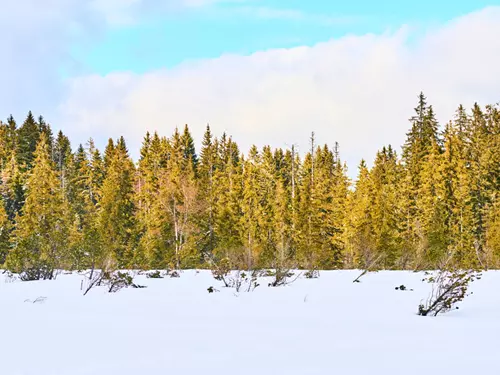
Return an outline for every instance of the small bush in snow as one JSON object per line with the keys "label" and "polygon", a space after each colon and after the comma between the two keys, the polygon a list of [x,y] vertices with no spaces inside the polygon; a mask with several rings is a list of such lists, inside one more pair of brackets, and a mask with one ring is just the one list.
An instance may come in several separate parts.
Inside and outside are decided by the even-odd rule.
{"label": "small bush in snow", "polygon": [[213,276],[215,280],[220,281],[222,281],[226,287],[229,287],[229,283],[226,280],[231,271],[231,266],[230,262],[228,258],[224,258],[219,261],[220,262],[211,261],[211,271]]}
{"label": "small bush in snow", "polygon": [[236,292],[244,291],[249,292],[254,290],[260,285],[257,281],[260,270],[253,270],[243,271],[239,269],[232,271],[233,267],[229,258],[224,258],[216,262],[213,257],[207,257],[207,260],[211,267],[211,271],[214,279],[223,283],[225,287],[236,289]]}
{"label": "small bush in snow", "polygon": [[314,269],[310,270],[309,270],[304,273],[305,278],[312,279],[319,278],[320,276],[320,274],[318,270]]}
{"label": "small bush in snow", "polygon": [[244,271],[238,270],[230,274],[228,278],[227,277],[228,283],[228,287],[236,289],[236,293],[237,292],[243,291],[248,292],[255,290],[259,285],[257,281],[257,277],[255,273],[250,274]]}
{"label": "small bush in snow", "polygon": [[84,291],[83,295],[86,295],[89,291],[95,287],[105,286],[110,293],[116,292],[124,288],[132,287],[135,288],[145,288],[145,286],[134,284],[133,277],[126,272],[115,271],[114,262],[109,259],[103,262],[103,269],[91,269],[86,276],[86,280],[82,280],[81,287]]}
{"label": "small bush in snow", "polygon": [[119,272],[112,274],[107,283],[108,287],[109,287],[108,292],[113,293],[125,288],[131,287],[136,288],[145,288],[145,286],[139,285],[134,283],[132,276],[125,272]]}
{"label": "small bush in snow", "polygon": [[163,278],[163,277],[160,272],[161,271],[153,271],[146,274],[147,279],[148,278],[159,279]]}
{"label": "small bush in snow", "polygon": [[277,287],[289,284],[297,279],[299,275],[292,280],[290,280],[294,275],[294,273],[289,269],[282,268],[278,268],[275,273],[274,278],[272,282],[267,285],[270,287]]}
{"label": "small bush in snow", "polygon": [[167,274],[171,277],[169,278],[178,278],[180,277],[180,273],[176,270],[174,270],[170,272]]}
{"label": "small bush in snow", "polygon": [[218,292],[220,291],[212,286],[211,285],[208,289],[207,287],[207,291],[210,293]]}
{"label": "small bush in snow", "polygon": [[436,316],[441,313],[445,313],[454,308],[458,309],[456,304],[462,301],[465,297],[469,295],[467,292],[469,284],[474,281],[481,278],[481,272],[473,270],[440,270],[436,275],[426,272],[426,277],[422,280],[432,284],[432,290],[430,295],[425,303],[421,303],[418,308],[418,315],[425,316],[431,315]]}

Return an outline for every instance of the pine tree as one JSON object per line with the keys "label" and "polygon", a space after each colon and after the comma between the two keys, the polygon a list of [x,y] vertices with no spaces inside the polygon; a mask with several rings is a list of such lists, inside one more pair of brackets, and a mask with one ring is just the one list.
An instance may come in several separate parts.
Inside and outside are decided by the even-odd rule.
{"label": "pine tree", "polygon": [[34,157],[34,153],[40,138],[40,129],[33,115],[30,110],[26,119],[20,128],[19,126],[17,133],[18,133],[17,161],[22,170],[26,170],[31,168]]}
{"label": "pine tree", "polygon": [[169,217],[171,234],[173,239],[172,247],[173,253],[170,258],[172,266],[178,269],[182,266],[190,267],[196,267],[201,262],[201,254],[197,253],[196,243],[197,233],[197,227],[194,223],[194,219],[197,215],[199,211],[199,206],[197,200],[198,190],[195,172],[195,162],[190,158],[194,155],[186,153],[185,144],[177,129],[176,129],[170,141],[170,158],[166,169],[160,180],[159,195],[161,209],[168,213]]}
{"label": "pine tree", "polygon": [[12,227],[12,225],[7,215],[7,213],[4,207],[4,202],[0,198],[0,267],[4,263],[7,256],[10,250],[10,238]]}
{"label": "pine tree", "polygon": [[6,161],[6,165],[0,172],[1,181],[0,182],[0,193],[3,199],[6,211],[8,216],[11,221],[14,221],[17,215],[19,215],[24,204],[25,196],[24,185],[25,187],[25,175],[21,172],[17,162],[14,150],[11,154],[10,159]]}
{"label": "pine tree", "polygon": [[187,168],[187,163],[193,164],[188,168],[192,168],[196,174],[198,163],[198,157],[197,157],[193,139],[189,130],[188,125],[185,125],[182,136],[181,135],[180,140],[183,156],[183,162],[184,164],[183,168]]}
{"label": "pine tree", "polygon": [[16,150],[18,138],[17,137],[17,125],[12,115],[7,119],[7,123],[2,123],[0,120],[0,169],[7,162],[14,151]]}
{"label": "pine tree", "polygon": [[100,231],[100,211],[98,203],[100,202],[102,185],[104,178],[104,167],[101,155],[98,149],[96,148],[92,139],[88,141],[87,159],[86,167],[81,168],[79,177],[82,188],[80,192],[83,204],[81,217],[74,221],[73,228],[74,239],[73,244],[76,248],[76,253],[84,254],[82,266],[87,268],[94,269],[99,266],[102,266],[105,256],[103,242]]}
{"label": "pine tree", "polygon": [[485,226],[486,226],[485,239],[486,239],[485,243],[486,249],[489,255],[489,259],[490,267],[497,269],[500,265],[500,195],[496,201],[491,207],[489,211]]}
{"label": "pine tree", "polygon": [[26,202],[23,208],[23,214],[17,221],[16,229],[13,231],[15,247],[8,255],[6,265],[13,272],[20,273],[23,279],[50,279],[54,277],[56,269],[65,265],[68,231],[68,227],[65,221],[66,213],[68,209],[64,202],[56,171],[53,169],[47,144],[45,138],[41,138],[34,155],[33,168],[27,180]]}
{"label": "pine tree", "polygon": [[143,268],[164,268],[167,266],[166,261],[166,248],[167,240],[165,236],[166,229],[168,225],[168,218],[165,211],[161,209],[159,196],[160,182],[161,177],[165,175],[167,161],[165,158],[165,154],[162,149],[163,145],[157,133],[152,137],[147,133],[141,149],[141,159],[139,160],[138,179],[136,193],[138,229],[141,235],[135,263]]}
{"label": "pine tree", "polygon": [[107,154],[109,164],[106,169],[106,175],[102,185],[100,202],[99,233],[103,245],[105,258],[114,260],[119,268],[125,268],[132,262],[133,254],[135,227],[135,219],[134,212],[135,210],[133,192],[134,192],[134,180],[135,168],[122,141],[120,146],[117,145],[113,152]]}
{"label": "pine tree", "polygon": [[217,139],[214,139],[209,126],[207,125],[202,144],[198,169],[199,183],[199,195],[198,200],[203,204],[199,219],[201,232],[200,245],[202,253],[212,255],[217,243],[216,232],[215,234],[216,198],[215,176],[220,162],[218,156],[218,144]]}
{"label": "pine tree", "polygon": [[54,142],[52,129],[51,129],[50,125],[46,123],[43,117],[44,116],[39,116],[37,124],[38,124],[39,129],[40,137],[44,137],[47,144],[48,150],[50,155],[54,154],[53,153]]}
{"label": "pine tree", "polygon": [[402,219],[399,215],[398,206],[398,197],[397,190],[399,186],[399,182],[400,174],[397,161],[397,156],[390,145],[377,153],[373,168],[370,172],[371,190],[371,203],[369,207],[372,224],[373,238],[375,242],[375,256],[381,258],[381,265],[385,268],[396,268],[405,266],[406,260],[403,253],[402,242],[400,235],[400,223]]}
{"label": "pine tree", "polygon": [[359,171],[354,190],[349,193],[347,203],[346,228],[344,236],[346,245],[345,252],[345,267],[364,268],[375,261],[376,257],[376,242],[372,227],[373,220],[372,213],[370,209],[372,201],[371,200],[373,188],[370,177],[370,173],[365,161],[363,159],[358,167]]}
{"label": "pine tree", "polygon": [[110,165],[114,155],[115,149],[115,145],[113,139],[109,138],[104,152],[104,156],[103,160],[104,164],[104,170],[107,171]]}
{"label": "pine tree", "polygon": [[245,250],[242,266],[246,266],[250,270],[257,264],[258,258],[262,251],[259,241],[259,237],[261,233],[261,220],[263,214],[261,204],[260,190],[261,186],[259,179],[259,165],[262,160],[257,148],[254,144],[250,149],[247,160],[243,160],[243,170],[242,181],[243,187],[241,199],[241,229],[240,236]]}
{"label": "pine tree", "polygon": [[214,222],[214,230],[217,241],[214,254],[217,259],[226,258],[231,259],[234,264],[238,263],[242,266],[247,266],[241,259],[244,253],[241,232],[241,219],[242,215],[241,208],[242,204],[241,199],[243,192],[243,159],[239,154],[239,150],[236,144],[229,138],[223,135],[218,142],[218,161],[220,164],[220,168],[216,170],[214,177],[214,193],[215,197]]}

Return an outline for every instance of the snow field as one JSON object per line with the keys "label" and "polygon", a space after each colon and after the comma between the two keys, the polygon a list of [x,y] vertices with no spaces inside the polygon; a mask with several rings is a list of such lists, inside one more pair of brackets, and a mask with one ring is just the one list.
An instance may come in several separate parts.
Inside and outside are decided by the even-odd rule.
{"label": "snow field", "polygon": [[[259,279],[260,286],[253,292],[236,294],[234,289],[225,288],[206,271],[183,271],[180,278],[149,279],[142,275],[135,276],[134,282],[148,287],[144,289],[124,289],[116,293],[109,293],[103,288],[95,288],[83,297],[80,287],[83,276],[76,274],[62,274],[54,281],[13,282],[0,275],[0,375],[133,375],[151,374],[258,375],[373,374],[377,375],[468,374],[499,374],[498,345],[500,334],[500,272],[488,271],[469,288],[475,293],[459,305],[460,309],[435,318],[416,316],[418,304],[428,296],[431,286],[422,282],[423,274],[398,271],[371,272],[361,278],[361,283],[352,283],[361,271],[323,271],[318,279],[300,278],[291,285],[275,288],[268,287],[266,278]],[[219,293],[207,293],[209,285],[219,289]],[[414,291],[394,290],[401,284]],[[39,296],[46,299],[33,303]]]}

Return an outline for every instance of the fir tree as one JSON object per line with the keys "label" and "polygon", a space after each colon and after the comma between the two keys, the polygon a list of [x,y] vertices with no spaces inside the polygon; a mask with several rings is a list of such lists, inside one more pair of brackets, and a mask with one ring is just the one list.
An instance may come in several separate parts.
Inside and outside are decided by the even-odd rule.
{"label": "fir tree", "polygon": [[68,227],[65,221],[67,208],[64,202],[57,175],[52,166],[46,140],[42,137],[37,147],[34,155],[33,168],[27,181],[26,202],[23,208],[23,214],[17,221],[16,229],[13,231],[15,247],[8,255],[6,265],[13,272],[20,273],[23,279],[50,279],[54,277],[55,270],[60,267],[64,267],[67,247]]}
{"label": "fir tree", "polygon": [[12,225],[9,219],[5,210],[4,205],[2,199],[0,199],[0,265],[4,265],[3,264],[9,252],[10,248],[10,234],[12,229]]}
{"label": "fir tree", "polygon": [[167,161],[164,157],[165,153],[162,150],[163,145],[157,133],[152,137],[147,133],[141,149],[141,158],[139,162],[138,175],[138,180],[136,192],[138,229],[141,237],[135,263],[144,268],[164,268],[167,266],[166,261],[166,245],[168,241],[164,238],[168,220],[165,211],[161,209],[159,196],[160,180],[165,173]]}
{"label": "fir tree", "polygon": [[126,268],[132,261],[132,253],[134,245],[135,218],[134,213],[135,209],[133,196],[135,168],[126,150],[126,146],[122,145],[121,147],[117,146],[114,151],[107,154],[109,164],[106,169],[106,175],[102,185],[100,202],[99,233],[105,252],[104,257],[112,259],[117,262],[118,268]]}
{"label": "fir tree", "polygon": [[40,138],[40,129],[33,115],[30,110],[27,117],[22,126],[17,129],[18,136],[17,159],[18,163],[23,170],[29,169],[31,168],[35,150],[36,150],[37,144]]}
{"label": "fir tree", "polygon": [[218,144],[217,140],[213,138],[209,125],[207,125],[202,144],[200,156],[200,161],[198,169],[199,183],[200,186],[198,199],[204,203],[200,215],[201,239],[200,237],[201,247],[202,253],[212,254],[216,247],[215,222],[216,211],[215,176],[219,162],[218,157]]}

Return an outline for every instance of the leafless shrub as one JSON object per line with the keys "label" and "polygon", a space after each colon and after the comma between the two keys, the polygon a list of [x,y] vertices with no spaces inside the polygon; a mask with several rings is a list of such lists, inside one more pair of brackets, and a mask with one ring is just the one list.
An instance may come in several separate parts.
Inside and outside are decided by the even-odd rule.
{"label": "leafless shrub", "polygon": [[95,287],[103,286],[107,287],[109,293],[113,293],[118,291],[121,289],[130,287],[137,288],[146,288],[144,286],[133,283],[133,276],[132,276],[126,272],[120,272],[115,270],[115,264],[110,258],[103,263],[103,269],[91,269],[86,276],[86,283],[82,279],[81,289],[85,291],[82,295],[86,295],[89,291]]}
{"label": "leafless shrub", "polygon": [[218,281],[222,281],[225,287],[230,287],[229,283],[226,279],[231,271],[231,267],[230,262],[228,258],[224,258],[217,262],[212,256],[205,255],[205,259],[210,266],[213,278]]}
{"label": "leafless shrub", "polygon": [[256,289],[260,285],[257,281],[257,276],[254,274],[250,274],[247,272],[238,270],[236,271],[230,272],[228,279],[227,277],[228,283],[228,288],[234,288],[238,293],[241,291],[250,292]]}
{"label": "leafless shrub", "polygon": [[369,272],[376,268],[379,263],[380,263],[382,259],[382,255],[377,256],[379,257],[373,258],[368,258],[366,262],[366,265],[362,273],[354,280],[353,279],[353,283],[359,283],[361,278]]}
{"label": "leafless shrub", "polygon": [[426,272],[426,277],[422,280],[432,284],[432,290],[426,302],[419,305],[418,310],[418,315],[425,316],[431,315],[436,316],[441,313],[445,313],[454,308],[458,309],[456,304],[462,301],[467,296],[473,292],[467,293],[468,287],[470,283],[481,278],[481,272],[474,270],[448,270],[444,269],[437,272],[437,274]]}
{"label": "leafless shrub", "polygon": [[259,270],[252,270],[244,271],[239,269],[233,270],[232,264],[228,258],[224,258],[217,262],[213,257],[206,257],[206,258],[210,266],[214,279],[223,283],[224,287],[236,289],[236,292],[244,291],[249,292],[254,290],[260,285],[257,280],[258,280]]}
{"label": "leafless shrub", "polygon": [[277,287],[287,285],[292,283],[297,280],[300,276],[302,274],[298,273],[294,278],[292,277],[296,274],[291,270],[293,269],[285,268],[277,268],[275,271],[273,281],[268,284],[269,287]]}

